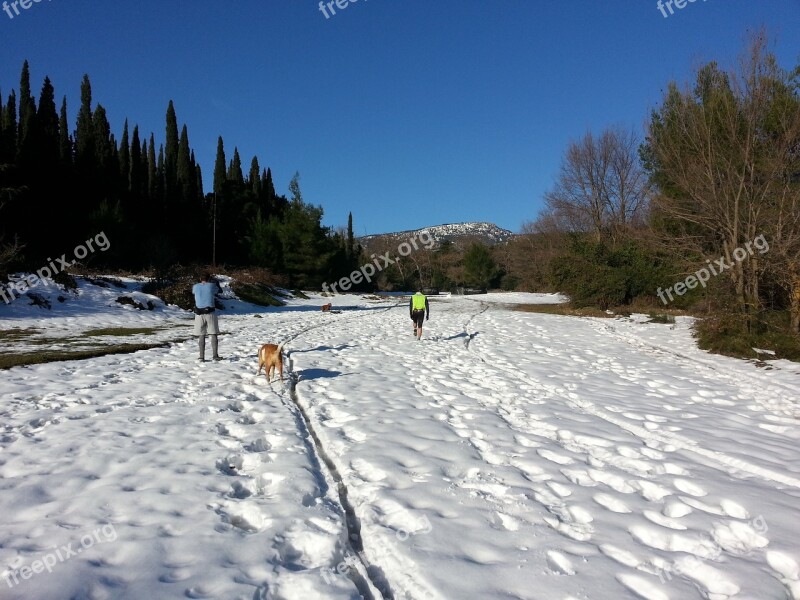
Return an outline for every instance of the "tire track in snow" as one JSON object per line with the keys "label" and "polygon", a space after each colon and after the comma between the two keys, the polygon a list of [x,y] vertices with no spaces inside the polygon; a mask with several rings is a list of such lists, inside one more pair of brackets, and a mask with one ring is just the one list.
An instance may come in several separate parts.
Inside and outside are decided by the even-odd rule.
{"label": "tire track in snow", "polygon": [[[365,555],[360,521],[350,500],[347,486],[338,468],[323,444],[306,410],[300,401],[296,390],[297,378],[294,372],[291,352],[287,350],[286,367],[289,379],[289,395],[292,404],[284,403],[295,417],[299,431],[304,438],[313,440],[313,448],[315,455],[315,461],[319,469],[324,465],[332,480],[336,483],[339,501],[344,513],[347,532],[347,545],[353,556],[357,557],[360,563],[353,574],[349,569],[346,573],[353,581],[364,600],[394,600],[394,594],[382,568],[369,562]],[[338,318],[329,323],[325,322],[310,326],[291,336],[283,342],[287,344],[313,330],[342,323]],[[347,321],[357,320],[373,313],[371,311],[365,314],[357,314]],[[399,300],[393,305],[377,312],[386,312],[401,305]]]}

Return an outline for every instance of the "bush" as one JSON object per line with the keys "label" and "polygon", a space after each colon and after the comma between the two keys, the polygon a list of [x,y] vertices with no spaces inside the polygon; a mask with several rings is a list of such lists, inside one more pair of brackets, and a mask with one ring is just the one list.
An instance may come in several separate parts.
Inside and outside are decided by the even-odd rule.
{"label": "bush", "polygon": [[232,282],[232,288],[237,297],[243,301],[262,306],[284,306],[286,303],[278,299],[274,296],[280,295],[274,288],[266,284],[260,283],[250,283]]}
{"label": "bush", "polygon": [[78,288],[78,284],[74,277],[65,271],[61,271],[52,277],[52,280],[66,291],[70,291],[75,292]]}
{"label": "bush", "polygon": [[670,279],[665,263],[656,255],[631,239],[614,248],[603,242],[591,241],[584,236],[576,234],[571,237],[570,249],[552,261],[552,275],[557,288],[568,295],[575,306],[599,306],[603,311],[614,305],[625,305],[642,296],[654,296],[658,287]]}
{"label": "bush", "polygon": [[156,277],[142,286],[142,292],[157,296],[167,304],[175,305],[186,310],[192,310],[194,306],[194,297],[191,290],[192,286],[197,282],[197,276],[190,270],[177,265],[166,269],[160,270],[155,273]]}
{"label": "bush", "polygon": [[675,323],[675,318],[671,315],[660,313],[650,313],[648,323],[673,324]]}
{"label": "bush", "polygon": [[716,353],[734,357],[754,359],[765,358],[753,349],[758,348],[775,352],[774,358],[800,361],[800,336],[787,333],[789,318],[788,311],[765,311],[758,316],[748,329],[747,320],[737,313],[725,313],[704,318],[698,321],[695,327],[695,334],[700,348]]}
{"label": "bush", "polygon": [[116,302],[125,305],[130,305],[140,310],[154,310],[155,304],[152,300],[148,300],[146,305],[142,303],[138,302],[129,296],[121,296],[117,298]]}

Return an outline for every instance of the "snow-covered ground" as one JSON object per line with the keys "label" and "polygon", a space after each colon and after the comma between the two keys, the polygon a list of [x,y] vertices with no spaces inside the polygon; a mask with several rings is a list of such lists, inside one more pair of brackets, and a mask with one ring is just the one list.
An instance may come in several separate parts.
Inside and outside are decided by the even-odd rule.
{"label": "snow-covered ground", "polygon": [[[494,295],[433,298],[422,342],[414,340],[404,300],[349,296],[296,300],[282,309],[237,308],[222,313],[221,363],[197,363],[195,340],[137,353],[0,371],[0,599],[205,598],[236,599],[507,599],[783,600],[800,598],[800,405],[800,364],[770,360],[770,369],[696,350],[686,318],[673,325],[647,324],[638,319],[586,319],[509,311],[505,304],[538,299]],[[0,306],[0,329],[30,327],[67,332],[93,326],[189,325],[191,315],[163,306],[148,314],[97,299],[77,315]],[[286,341],[286,384],[255,376],[258,345]],[[318,307],[330,300],[337,312],[323,314]]]}

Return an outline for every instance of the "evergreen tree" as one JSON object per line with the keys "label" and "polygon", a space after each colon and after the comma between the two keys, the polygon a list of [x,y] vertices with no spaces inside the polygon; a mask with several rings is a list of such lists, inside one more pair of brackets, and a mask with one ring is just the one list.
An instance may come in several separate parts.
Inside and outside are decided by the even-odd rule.
{"label": "evergreen tree", "polygon": [[182,204],[192,205],[195,197],[196,174],[191,161],[191,152],[189,146],[187,125],[184,125],[182,129],[178,148],[176,174],[180,200]]}
{"label": "evergreen tree", "polygon": [[113,189],[118,176],[118,162],[113,160],[114,146],[105,108],[98,103],[92,116],[94,132],[96,168],[99,176],[98,181],[99,186],[98,197],[106,197],[109,190]]}
{"label": "evergreen tree", "polygon": [[36,107],[34,99],[31,92],[29,66],[27,60],[24,60],[20,81],[18,149],[21,156],[26,159],[30,159],[35,151],[35,133],[33,130],[35,126],[36,112]]}
{"label": "evergreen tree", "polygon": [[155,205],[157,194],[157,169],[154,136],[151,132],[146,154],[147,158],[147,193],[148,203],[151,207]]}
{"label": "evergreen tree", "polygon": [[474,285],[483,288],[488,288],[492,284],[498,273],[495,262],[490,251],[484,244],[474,243],[468,248],[464,256],[464,270],[468,285]]}
{"label": "evergreen tree", "polygon": [[257,199],[260,197],[261,190],[260,169],[257,157],[255,155],[252,160],[247,181],[248,186]]}
{"label": "evergreen tree", "polygon": [[59,156],[62,168],[69,169],[73,163],[73,147],[72,140],[70,136],[67,111],[67,103],[66,96],[63,96],[59,119]]}
{"label": "evergreen tree", "polygon": [[164,162],[165,196],[165,203],[171,204],[179,201],[177,165],[178,165],[179,144],[177,118],[172,100],[170,100],[167,111],[166,118],[166,144]]}
{"label": "evergreen tree", "polygon": [[[146,173],[143,169],[139,130],[138,125],[135,125],[133,130],[128,167],[126,174],[127,184],[130,194],[133,212],[137,211],[136,207],[143,199],[143,193],[145,188],[146,178]],[[127,131],[127,120],[126,122],[126,133]]]}
{"label": "evergreen tree", "polygon": [[153,216],[160,219],[159,226],[162,224],[165,194],[165,168],[164,149],[163,145],[160,145],[157,159],[156,178],[156,191],[154,205],[155,211]]}
{"label": "evergreen tree", "polygon": [[275,189],[272,176],[271,169],[267,168],[265,175],[265,180],[263,186],[264,189],[267,194],[270,201],[273,202],[277,195]]}
{"label": "evergreen tree", "polygon": [[119,149],[119,165],[121,180],[123,183],[123,191],[133,193],[134,191],[131,181],[131,164],[132,156],[138,157],[139,153],[138,142],[132,149],[130,143],[128,120],[125,119],[123,132]]}
{"label": "evergreen tree", "polygon": [[50,80],[46,77],[41,91],[37,116],[37,150],[39,166],[43,175],[51,175],[59,160],[59,120],[55,103],[55,92]]}
{"label": "evergreen tree", "polygon": [[226,161],[223,140],[221,136],[218,139],[213,182],[213,190],[214,194],[219,195],[223,194],[227,179],[226,170]]}
{"label": "evergreen tree", "polygon": [[296,172],[289,184],[289,189],[292,196],[291,202],[296,205],[301,205],[303,202],[302,196],[299,184],[300,176],[299,172]]}
{"label": "evergreen tree", "polygon": [[228,181],[231,181],[236,191],[240,191],[244,186],[244,180],[240,157],[238,152],[238,148],[235,148],[233,158],[231,162],[227,176]]}
{"label": "evergreen tree", "polygon": [[196,177],[196,183],[197,197],[202,200],[204,197],[202,174],[201,166],[198,163],[195,167]]}
{"label": "evergreen tree", "polygon": [[354,255],[355,246],[354,239],[353,225],[352,212],[350,212],[348,216],[347,234],[346,247],[346,255],[349,260],[355,258]]}
{"label": "evergreen tree", "polygon": [[10,163],[15,162],[17,147],[17,127],[16,96],[13,89],[9,95],[3,116],[3,158],[0,162],[5,163]]}
{"label": "evergreen tree", "polygon": [[76,158],[79,165],[84,168],[93,163],[95,147],[94,138],[94,131],[92,121],[92,111],[91,106],[92,98],[91,85],[87,74],[84,77],[81,87],[81,106],[78,113],[76,135]]}

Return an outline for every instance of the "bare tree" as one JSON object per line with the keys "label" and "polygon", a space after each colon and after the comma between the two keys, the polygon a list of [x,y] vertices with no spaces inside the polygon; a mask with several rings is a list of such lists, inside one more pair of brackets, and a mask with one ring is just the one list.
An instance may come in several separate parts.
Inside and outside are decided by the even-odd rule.
{"label": "bare tree", "polygon": [[639,141],[635,133],[618,128],[605,130],[597,139],[592,133],[588,133],[580,140],[569,145],[561,165],[558,179],[553,189],[545,194],[545,209],[541,218],[547,220],[552,228],[562,231],[582,232],[591,233],[598,241],[609,238],[615,243],[629,226],[637,222],[638,216],[646,204],[649,193],[648,179],[639,162],[638,155]]}

